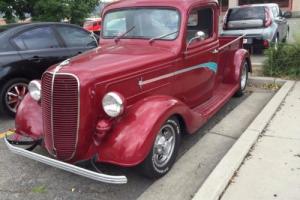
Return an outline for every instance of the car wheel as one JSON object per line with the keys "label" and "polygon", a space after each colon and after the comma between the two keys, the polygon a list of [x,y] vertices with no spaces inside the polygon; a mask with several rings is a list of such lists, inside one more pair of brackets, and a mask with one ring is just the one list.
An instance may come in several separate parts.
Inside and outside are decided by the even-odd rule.
{"label": "car wheel", "polygon": [[287,41],[287,40],[289,33],[289,28],[285,36],[286,37],[284,37],[282,42],[286,43]]}
{"label": "car wheel", "polygon": [[177,155],[180,144],[181,136],[181,130],[180,125],[178,121],[175,117],[171,117],[161,127],[157,135],[152,148],[146,159],[144,161],[140,166],[142,173],[146,176],[150,178],[158,178],[166,174],[170,170],[174,163]]}
{"label": "car wheel", "polygon": [[28,80],[23,78],[15,78],[8,81],[4,84],[0,90],[0,107],[1,111],[13,117],[15,116],[17,108],[26,94],[28,90]]}
{"label": "car wheel", "polygon": [[240,97],[243,96],[245,90],[247,85],[248,79],[248,70],[249,72],[248,67],[249,69],[248,64],[249,63],[245,61],[242,67],[240,77],[239,89],[235,94],[234,96],[236,97]]}

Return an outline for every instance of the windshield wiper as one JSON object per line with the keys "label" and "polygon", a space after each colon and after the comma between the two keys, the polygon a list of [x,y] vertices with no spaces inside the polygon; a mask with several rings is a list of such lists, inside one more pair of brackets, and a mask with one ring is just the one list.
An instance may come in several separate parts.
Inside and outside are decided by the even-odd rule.
{"label": "windshield wiper", "polygon": [[152,38],[149,40],[149,43],[151,43],[156,40],[158,39],[162,39],[168,36],[179,32],[180,31],[176,31],[174,32],[168,33],[163,35]]}
{"label": "windshield wiper", "polygon": [[116,43],[127,34],[133,30],[134,30],[135,26],[133,26],[125,32],[120,35],[115,37],[114,40]]}

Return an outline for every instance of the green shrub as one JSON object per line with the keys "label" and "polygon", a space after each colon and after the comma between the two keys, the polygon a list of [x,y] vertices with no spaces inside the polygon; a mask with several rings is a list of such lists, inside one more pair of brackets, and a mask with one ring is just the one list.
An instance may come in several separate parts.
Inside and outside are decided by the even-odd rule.
{"label": "green shrub", "polygon": [[296,44],[288,44],[284,43],[279,45],[277,49],[273,47],[272,47],[265,51],[265,55],[267,56],[267,59],[264,64],[264,75],[269,76],[282,77],[286,78],[299,79],[300,77],[300,43],[297,42]]}

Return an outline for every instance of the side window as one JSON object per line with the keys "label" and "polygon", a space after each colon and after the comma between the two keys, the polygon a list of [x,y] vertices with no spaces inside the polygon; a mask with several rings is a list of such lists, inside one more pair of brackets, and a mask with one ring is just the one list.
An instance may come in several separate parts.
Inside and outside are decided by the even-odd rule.
{"label": "side window", "polygon": [[42,27],[33,29],[30,30],[22,33],[13,39],[14,43],[21,49],[19,50],[37,50],[41,49],[58,48],[60,47],[58,42],[54,34],[52,29],[49,27]]}
{"label": "side window", "polygon": [[283,15],[283,13],[281,9],[279,9],[279,16],[282,17]]}
{"label": "side window", "polygon": [[204,9],[197,9],[192,11],[189,15],[188,23],[187,28],[187,42],[194,37],[198,31],[201,31],[205,33],[205,37],[206,39],[212,37],[213,33],[213,10],[210,8],[206,8]]}
{"label": "side window", "polygon": [[277,7],[272,7],[273,16],[276,17],[278,17],[279,14],[278,9]]}
{"label": "side window", "polygon": [[97,43],[93,37],[90,33],[85,31],[78,28],[72,27],[59,26],[58,25],[57,30],[65,42],[65,44],[69,47],[96,47],[97,45]]}
{"label": "side window", "polygon": [[0,54],[2,52],[6,52],[15,51],[15,50],[9,43],[9,41],[2,41],[0,40],[1,45],[0,46]]}

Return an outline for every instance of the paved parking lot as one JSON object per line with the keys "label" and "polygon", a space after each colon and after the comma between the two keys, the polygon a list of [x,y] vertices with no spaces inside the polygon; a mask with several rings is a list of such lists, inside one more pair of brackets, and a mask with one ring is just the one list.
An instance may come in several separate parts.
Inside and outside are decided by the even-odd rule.
{"label": "paved parking lot", "polygon": [[[174,196],[172,199],[189,199],[193,193],[201,184],[218,162],[230,148],[239,136],[261,109],[269,100],[274,93],[261,90],[254,89],[241,98],[233,98],[224,108],[193,136],[184,136],[179,158],[173,170],[165,177],[157,181],[147,179],[139,175],[135,169],[125,169],[113,168],[119,173],[124,173],[129,178],[129,183],[125,185],[112,185],[100,183],[59,170],[14,154],[9,152],[1,140],[0,145],[0,199],[107,199],[135,199],[139,197],[142,199],[148,199],[149,195],[155,199],[166,199],[166,194]],[[2,116],[0,118],[0,130],[3,131],[8,128],[13,127],[13,120]],[[243,117],[236,121],[239,115]]]}

